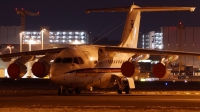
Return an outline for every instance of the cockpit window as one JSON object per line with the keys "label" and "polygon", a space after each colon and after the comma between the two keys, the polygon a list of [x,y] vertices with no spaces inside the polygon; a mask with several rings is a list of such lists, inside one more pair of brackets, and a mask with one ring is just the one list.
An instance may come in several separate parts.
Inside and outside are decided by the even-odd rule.
{"label": "cockpit window", "polygon": [[69,57],[67,58],[56,58],[54,62],[57,63],[62,63],[60,62],[65,63],[70,63],[83,64],[84,62],[82,58],[81,57],[77,57],[71,58],[73,57]]}
{"label": "cockpit window", "polygon": [[62,63],[72,63],[73,58],[63,58]]}
{"label": "cockpit window", "polygon": [[81,57],[77,57],[79,61],[80,64],[83,64],[84,62],[82,58]]}
{"label": "cockpit window", "polygon": [[54,62],[57,63],[61,63],[62,59],[63,58],[56,58]]}
{"label": "cockpit window", "polygon": [[82,58],[80,57],[74,57],[73,63],[79,64],[83,64],[84,62]]}
{"label": "cockpit window", "polygon": [[79,64],[79,61],[77,57],[74,58],[74,63]]}

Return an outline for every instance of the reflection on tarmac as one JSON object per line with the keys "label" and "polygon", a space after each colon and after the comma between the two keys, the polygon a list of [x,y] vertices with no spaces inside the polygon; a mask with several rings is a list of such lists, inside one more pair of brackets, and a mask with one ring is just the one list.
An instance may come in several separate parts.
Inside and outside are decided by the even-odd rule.
{"label": "reflection on tarmac", "polygon": [[98,112],[103,111],[108,112],[106,111],[113,112],[144,112],[142,111],[149,112],[170,112],[177,111],[186,112],[199,111],[200,107],[199,108],[200,100],[200,96],[198,91],[159,91],[161,92],[155,91],[142,91],[132,92],[132,94],[125,94],[119,95],[114,92],[100,93],[102,92],[85,93],[77,95],[78,94],[74,94],[63,96],[58,96],[53,92],[42,90],[44,91],[36,94],[28,92],[24,92],[22,93],[15,91],[15,93],[12,92],[8,93],[4,92],[0,97],[1,102],[0,103],[0,111],[16,112],[19,111],[28,112],[33,111],[44,112],[42,111],[55,112]]}

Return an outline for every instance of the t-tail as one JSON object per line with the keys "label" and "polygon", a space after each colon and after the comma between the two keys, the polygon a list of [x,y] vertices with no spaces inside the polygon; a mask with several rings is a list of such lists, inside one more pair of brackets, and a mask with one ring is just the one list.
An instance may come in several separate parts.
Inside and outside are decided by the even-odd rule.
{"label": "t-tail", "polygon": [[141,15],[140,17],[141,12],[145,12],[162,11],[184,11],[188,10],[192,12],[195,10],[195,7],[140,7],[136,5],[132,5],[131,7],[112,8],[108,8],[94,9],[90,9],[86,10],[86,13],[95,12],[128,12],[128,14],[126,20],[125,25],[122,36],[121,41],[119,46],[122,47],[126,47],[135,48],[137,47],[139,31],[140,21]]}

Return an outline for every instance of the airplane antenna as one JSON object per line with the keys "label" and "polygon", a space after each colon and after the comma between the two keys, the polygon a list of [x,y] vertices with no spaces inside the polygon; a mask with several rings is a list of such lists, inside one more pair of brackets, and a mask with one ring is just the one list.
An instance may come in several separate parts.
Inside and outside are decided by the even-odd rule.
{"label": "airplane antenna", "polygon": [[95,38],[92,38],[91,42],[97,37],[104,32],[115,24],[120,20],[122,19],[118,19],[118,20],[105,29],[94,37]]}
{"label": "airplane antenna", "polygon": [[91,45],[103,38],[110,33],[118,28],[126,22],[121,23],[119,26],[118,26],[109,32],[98,39],[91,44]]}

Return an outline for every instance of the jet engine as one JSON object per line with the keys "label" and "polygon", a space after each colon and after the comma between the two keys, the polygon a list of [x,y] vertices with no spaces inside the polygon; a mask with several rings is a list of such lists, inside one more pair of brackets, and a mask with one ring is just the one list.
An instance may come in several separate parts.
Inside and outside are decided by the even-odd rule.
{"label": "jet engine", "polygon": [[153,70],[152,71],[155,77],[163,79],[163,78],[167,78],[171,72],[171,70],[168,65],[169,62],[174,61],[178,59],[178,56],[177,55],[173,55],[171,56],[167,56],[162,58],[160,63],[157,63],[157,64],[153,66]]}
{"label": "jet engine", "polygon": [[37,77],[41,78],[47,76],[49,73],[50,68],[50,64],[44,61],[40,61],[42,62],[35,62],[32,67],[32,73]]}
{"label": "jet engine", "polygon": [[50,64],[50,60],[54,60],[55,56],[55,54],[48,54],[40,58],[39,59],[39,60],[33,64],[32,69],[32,73],[37,77],[41,78],[47,76],[49,73],[51,65]]}
{"label": "jet engine", "polygon": [[132,77],[134,74],[136,70],[135,64],[131,62],[127,61],[123,63],[121,67],[121,73],[126,77]]}
{"label": "jet engine", "polygon": [[150,56],[147,54],[140,54],[142,55],[138,54],[136,54],[130,59],[129,60],[129,61],[124,62],[121,66],[121,73],[126,77],[130,77],[134,76],[139,73],[140,73],[140,68],[138,64],[136,63],[140,60],[146,59]]}
{"label": "jet engine", "polygon": [[9,77],[15,79],[23,77],[26,73],[27,72],[27,68],[24,64],[20,63],[13,63],[9,65],[7,69],[7,74],[8,72]]}
{"label": "jet engine", "polygon": [[154,76],[158,78],[162,78],[160,79],[167,78],[168,77],[171,71],[170,69],[169,71],[165,65],[161,63],[157,63],[157,64],[153,66],[153,71],[152,71]]}

